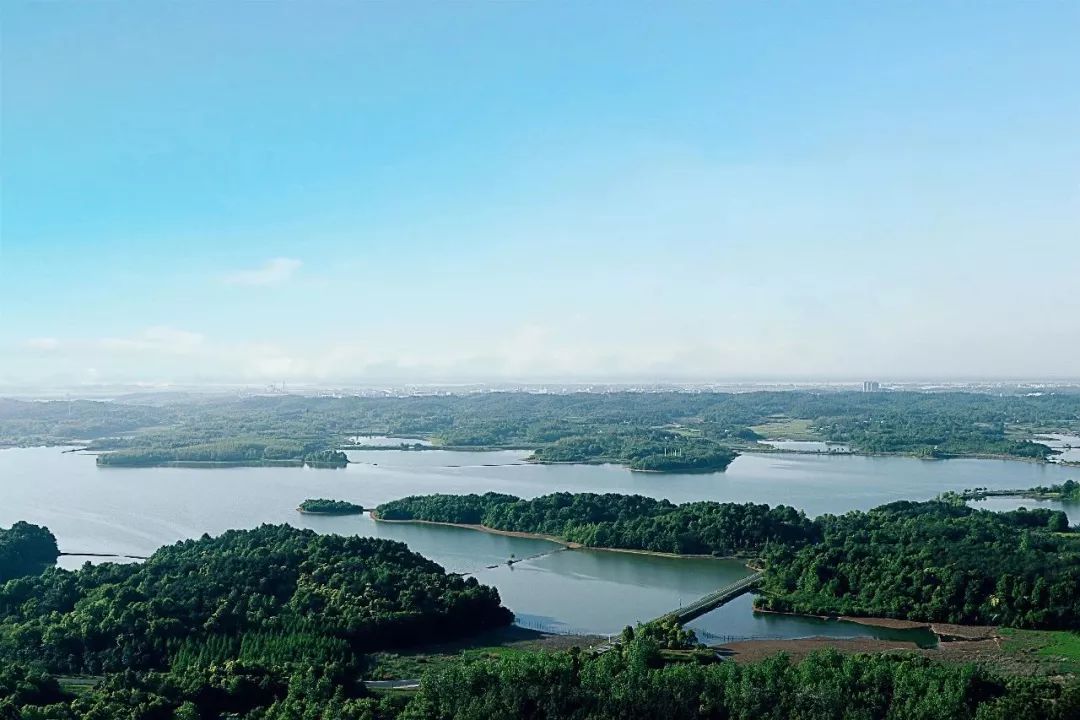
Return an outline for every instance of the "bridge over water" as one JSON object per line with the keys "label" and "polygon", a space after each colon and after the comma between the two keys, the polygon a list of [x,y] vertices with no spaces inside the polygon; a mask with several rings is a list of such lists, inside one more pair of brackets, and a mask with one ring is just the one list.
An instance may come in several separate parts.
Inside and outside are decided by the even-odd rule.
{"label": "bridge over water", "polygon": [[[765,575],[764,571],[758,571],[731,584],[706,595],[691,603],[647,622],[656,622],[668,619],[673,619],[680,624],[684,624],[705,614],[719,607],[752,590],[760,585]],[[620,643],[620,639],[613,639],[607,642],[592,648],[593,653],[601,654],[614,648]]]}
{"label": "bridge over water", "polygon": [[691,603],[656,619],[672,618],[680,624],[684,624],[705,614],[756,588],[762,581],[764,577],[764,571],[758,571],[730,585],[726,586],[706,595]]}

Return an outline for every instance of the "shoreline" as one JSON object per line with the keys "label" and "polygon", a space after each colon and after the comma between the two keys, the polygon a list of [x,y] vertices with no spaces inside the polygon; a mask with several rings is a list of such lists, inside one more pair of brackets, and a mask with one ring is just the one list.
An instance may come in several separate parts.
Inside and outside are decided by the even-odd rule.
{"label": "shoreline", "polygon": [[[285,467],[292,468],[304,468],[337,470],[344,469],[350,463],[340,464],[306,462],[302,460],[283,460],[239,461],[198,461],[182,460],[145,463],[97,463],[99,468],[118,469],[177,468],[202,469],[263,468]],[[113,451],[100,451],[78,450],[86,454],[101,457]]]}
{"label": "shoreline", "polygon": [[1080,462],[1062,461],[1030,457],[988,453],[971,453],[947,455],[940,457],[927,457],[908,452],[879,452],[852,450],[844,452],[828,452],[786,449],[768,447],[764,448],[743,448],[742,452],[767,455],[774,454],[806,455],[828,457],[842,456],[898,458],[905,458],[928,461],[939,461],[973,459],[1015,461],[1043,465],[1080,466]]}
{"label": "shoreline", "polygon": [[[820,452],[761,447],[748,446],[736,448],[736,452],[745,454],[762,455],[778,454],[829,457],[841,456],[903,458],[932,461],[975,459],[1010,461],[1073,468],[1080,468],[1080,461],[1055,460],[988,453],[961,454],[944,457],[923,457],[912,453],[852,451],[844,452]],[[252,467],[310,467],[318,469],[344,469],[344,465],[315,464],[292,460],[277,461],[170,461],[159,463],[119,464],[101,463],[101,467],[142,469],[160,467],[181,467],[213,469],[217,468]],[[683,474],[708,474],[726,471],[731,464],[721,469],[685,470],[636,470],[618,461],[608,460],[558,461],[535,460],[530,456],[509,465],[612,465],[634,472],[678,475]],[[112,450],[95,450],[88,447],[72,447],[70,441],[59,441],[54,443],[36,444],[8,443],[0,442],[0,449],[65,448],[64,453],[82,453],[90,455],[106,455]],[[455,452],[486,452],[535,450],[535,448],[510,447],[426,446],[418,450],[441,450]],[[351,451],[383,450],[414,451],[418,449],[403,450],[397,447],[348,447]]]}
{"label": "shoreline", "polygon": [[299,507],[295,510],[301,514],[310,515],[333,516],[347,516],[362,515],[367,511],[362,508],[358,510],[342,511],[318,511],[306,510]]}
{"label": "shoreline", "polygon": [[374,510],[368,512],[369,517],[376,522],[399,524],[412,524],[431,525],[478,531],[491,534],[524,539],[543,540],[557,544],[571,550],[579,550],[624,553],[679,559],[733,560],[745,564],[750,559],[736,556],[718,556],[702,554],[683,554],[637,549],[587,546],[555,536],[517,531],[500,530],[479,524],[456,523],[415,519],[395,520],[380,518]]}
{"label": "shoreline", "polygon": [[895,630],[928,630],[936,636],[939,642],[960,642],[996,639],[1000,637],[998,632],[999,626],[993,625],[971,625],[953,624],[938,622],[909,620],[876,616],[825,615],[760,609],[754,608],[752,612],[804,618],[814,618],[834,622],[843,622],[870,627]]}
{"label": "shoreline", "polygon": [[689,474],[712,474],[726,471],[737,457],[723,467],[719,468],[686,469],[670,470],[644,469],[634,468],[623,462],[611,459],[596,459],[573,461],[557,461],[536,459],[532,456],[523,459],[522,464],[545,466],[574,465],[601,466],[609,465],[625,469],[630,472],[674,475]]}

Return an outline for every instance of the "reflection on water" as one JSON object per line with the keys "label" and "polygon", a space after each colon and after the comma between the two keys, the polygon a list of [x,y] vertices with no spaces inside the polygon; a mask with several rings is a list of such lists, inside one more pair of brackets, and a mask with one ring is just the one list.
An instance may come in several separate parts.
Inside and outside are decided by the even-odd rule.
{"label": "reflection on water", "polygon": [[480,582],[497,586],[504,602],[520,616],[519,622],[527,627],[555,632],[616,633],[626,626],[658,617],[749,574],[748,570],[739,562],[703,558],[670,558],[600,551],[578,550],[558,553],[532,561],[479,573],[475,576]]}
{"label": "reflection on water", "polygon": [[[481,582],[495,585],[523,623],[554,630],[618,632],[623,626],[660,615],[737,579],[748,571],[736,563],[707,559],[678,559],[594,551],[558,552],[508,567],[505,560],[532,556],[558,548],[554,543],[438,526],[376,523],[366,516],[299,515],[294,508],[307,497],[333,497],[367,506],[411,494],[499,491],[529,497],[556,491],[637,493],[682,502],[701,499],[795,505],[812,515],[873,507],[897,499],[928,499],[947,489],[1026,487],[1059,483],[1077,475],[1076,468],[994,460],[921,461],[912,459],[837,455],[742,455],[723,473],[696,475],[632,473],[621,466],[521,465],[525,452],[349,451],[356,464],[339,471],[304,468],[97,468],[93,457],[52,448],[0,449],[0,527],[22,519],[50,527],[64,551],[146,555],[162,545],[234,528],[251,528],[263,523],[286,523],[327,533],[355,534],[400,540],[453,572],[474,573]],[[722,636],[842,634],[878,632],[844,624],[752,614],[748,595],[694,622],[695,626]],[[1018,505],[1058,507],[1062,504],[1024,500]],[[63,567],[79,567],[84,558],[63,558]],[[1069,506],[1071,522],[1080,522],[1080,507]],[[1007,499],[987,500],[999,508]]]}
{"label": "reflection on water", "polygon": [[863,637],[912,642],[921,647],[934,647],[937,643],[937,638],[928,628],[896,629],[871,626],[845,621],[798,616],[753,612],[753,595],[743,595],[729,603],[687,624],[698,634],[700,640],[708,644],[716,644],[744,639],[784,639],[809,637],[856,638]]}
{"label": "reflection on water", "polygon": [[[1008,497],[992,497],[976,501],[969,501],[969,505],[974,508],[996,511],[1010,511],[1022,508],[1033,509],[1043,508],[1053,510],[1064,510],[1069,518],[1070,524],[1077,524],[1080,519],[1080,502],[1075,501],[1047,500],[1041,500],[1028,498]],[[1076,476],[1080,479],[1080,473]]]}

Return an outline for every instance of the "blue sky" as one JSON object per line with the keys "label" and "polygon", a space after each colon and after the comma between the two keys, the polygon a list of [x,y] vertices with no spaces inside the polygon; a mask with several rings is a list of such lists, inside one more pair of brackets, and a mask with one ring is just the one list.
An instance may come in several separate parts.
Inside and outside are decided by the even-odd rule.
{"label": "blue sky", "polygon": [[1019,377],[1080,377],[1080,4],[1064,2],[782,3],[250,3],[5,3],[3,7],[3,222],[0,240],[0,385],[60,385],[105,382],[371,382],[403,380]]}

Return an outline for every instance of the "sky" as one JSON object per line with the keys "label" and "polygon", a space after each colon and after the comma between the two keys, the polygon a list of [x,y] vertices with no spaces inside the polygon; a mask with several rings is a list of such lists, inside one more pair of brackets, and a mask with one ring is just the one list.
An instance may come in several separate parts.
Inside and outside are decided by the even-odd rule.
{"label": "sky", "polygon": [[110,384],[470,382],[477,381],[719,381],[733,379],[1079,378],[1080,358],[1080,2],[405,2],[9,2],[1,7],[0,388]]}

